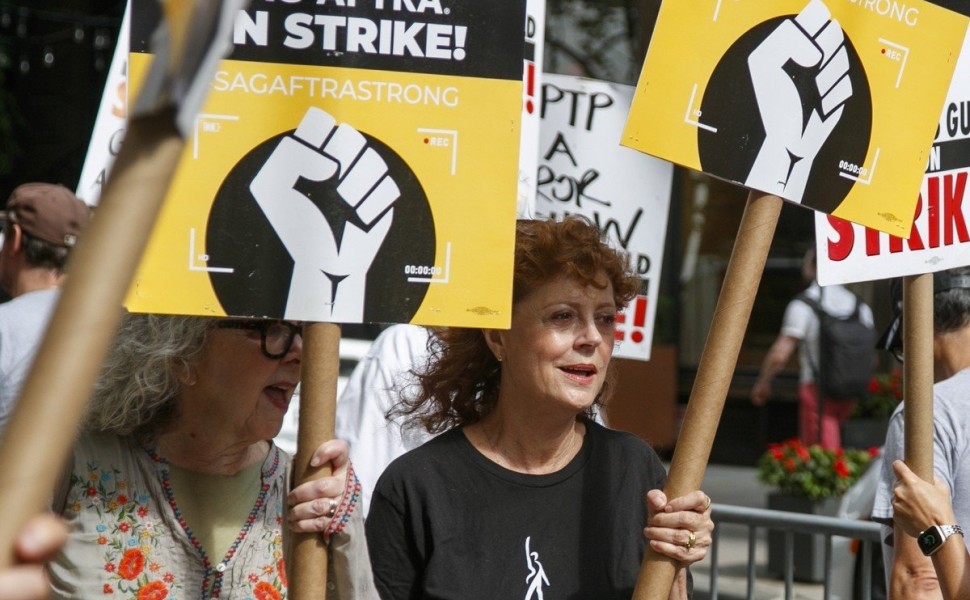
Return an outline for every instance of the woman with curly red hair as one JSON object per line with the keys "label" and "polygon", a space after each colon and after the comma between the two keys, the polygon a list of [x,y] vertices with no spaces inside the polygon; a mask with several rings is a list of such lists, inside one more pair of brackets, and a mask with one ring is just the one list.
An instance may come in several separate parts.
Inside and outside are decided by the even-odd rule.
{"label": "woman with curly red hair", "polygon": [[437,329],[428,365],[419,375],[421,394],[399,407],[412,423],[442,434],[390,464],[376,486],[366,527],[375,580],[382,599],[450,598],[465,600],[503,598],[541,599],[548,588],[559,598],[630,598],[646,545],[676,561],[679,568],[671,598],[688,597],[687,566],[705,557],[713,529],[709,497],[699,490],[670,500],[660,491],[666,475],[654,450],[633,435],[604,428],[590,418],[592,407],[604,400],[608,386],[617,312],[635,296],[640,282],[630,273],[626,257],[609,246],[590,222],[574,217],[560,221],[520,221],[517,226],[511,324],[509,330]]}

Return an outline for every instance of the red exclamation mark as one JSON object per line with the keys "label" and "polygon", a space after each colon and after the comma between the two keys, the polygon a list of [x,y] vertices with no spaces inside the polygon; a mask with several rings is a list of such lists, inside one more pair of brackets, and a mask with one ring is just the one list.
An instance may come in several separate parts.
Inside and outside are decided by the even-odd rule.
{"label": "red exclamation mark", "polygon": [[532,114],[535,109],[535,65],[533,62],[526,62],[526,94],[525,109],[528,114]]}
{"label": "red exclamation mark", "polygon": [[635,301],[632,326],[636,329],[631,333],[630,338],[633,342],[639,344],[644,341],[644,334],[643,329],[646,323],[647,300],[647,296],[636,296]]}

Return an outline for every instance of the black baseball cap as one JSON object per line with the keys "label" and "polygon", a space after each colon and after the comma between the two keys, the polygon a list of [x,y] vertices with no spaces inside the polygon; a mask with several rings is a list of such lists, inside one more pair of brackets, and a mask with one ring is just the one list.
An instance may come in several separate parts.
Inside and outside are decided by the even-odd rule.
{"label": "black baseball cap", "polygon": [[[888,327],[879,338],[876,345],[877,349],[887,350],[900,357],[903,347],[902,323],[903,311],[902,307],[903,285],[903,278],[895,278],[890,281],[890,299],[893,315]],[[970,290],[970,274],[961,266],[961,272],[956,273],[951,270],[944,270],[933,273],[933,291],[934,295],[953,289],[965,288]]]}

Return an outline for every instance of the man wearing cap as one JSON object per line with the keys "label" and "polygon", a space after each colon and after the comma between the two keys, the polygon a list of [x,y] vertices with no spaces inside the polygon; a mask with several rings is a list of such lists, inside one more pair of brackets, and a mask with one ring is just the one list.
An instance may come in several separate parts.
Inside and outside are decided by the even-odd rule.
{"label": "man wearing cap", "polygon": [[42,183],[29,183],[17,187],[9,198],[4,212],[3,241],[0,247],[0,286],[13,299],[0,305],[0,434],[5,427],[59,295],[58,287],[63,279],[66,260],[89,216],[89,208],[64,186]]}
{"label": "man wearing cap", "polygon": [[[934,274],[934,313],[933,458],[935,476],[949,487],[956,523],[937,523],[941,532],[956,531],[951,527],[957,525],[966,530],[970,524],[970,267],[959,267]],[[883,525],[883,555],[891,598],[921,599],[942,597],[936,573],[931,559],[925,552],[933,553],[938,549],[921,544],[893,521],[892,497],[896,480],[892,466],[894,461],[904,459],[904,417],[901,404],[891,418],[883,454],[884,459],[873,508],[872,518]],[[901,357],[905,355],[901,335],[901,282],[894,280],[892,299],[895,318],[880,345]],[[967,539],[957,532],[953,535],[938,535],[937,543],[966,545]]]}

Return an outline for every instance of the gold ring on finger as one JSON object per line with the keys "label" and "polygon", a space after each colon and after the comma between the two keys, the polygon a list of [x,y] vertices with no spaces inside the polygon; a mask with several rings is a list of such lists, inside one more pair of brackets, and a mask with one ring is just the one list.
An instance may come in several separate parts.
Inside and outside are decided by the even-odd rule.
{"label": "gold ring on finger", "polygon": [[688,539],[684,546],[688,550],[692,549],[696,542],[696,537],[695,532],[689,530],[688,535]]}

